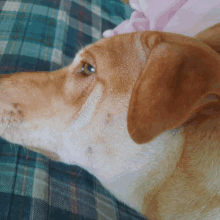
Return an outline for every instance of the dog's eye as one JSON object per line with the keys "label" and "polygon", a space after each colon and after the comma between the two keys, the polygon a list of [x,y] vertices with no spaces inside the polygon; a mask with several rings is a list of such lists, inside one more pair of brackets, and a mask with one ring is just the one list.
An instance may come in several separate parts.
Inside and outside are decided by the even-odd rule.
{"label": "dog's eye", "polygon": [[80,73],[84,76],[88,76],[96,72],[95,68],[91,65],[87,63],[85,63],[82,67]]}

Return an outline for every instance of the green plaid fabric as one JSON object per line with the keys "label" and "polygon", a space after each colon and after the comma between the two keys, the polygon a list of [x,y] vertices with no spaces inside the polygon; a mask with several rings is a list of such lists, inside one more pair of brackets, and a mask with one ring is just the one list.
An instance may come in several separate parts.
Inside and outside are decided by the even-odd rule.
{"label": "green plaid fabric", "polygon": [[80,48],[101,38],[103,31],[114,27],[130,16],[132,11],[129,7],[118,0],[12,0],[0,1],[0,73],[14,73],[14,72],[39,70],[46,71],[55,70],[67,65],[71,62],[76,53]]}
{"label": "green plaid fabric", "polygon": [[127,220],[140,220],[145,219],[141,215],[115,199],[100,183],[96,178],[78,166],[69,166],[65,164],[53,161],[42,155],[26,149],[24,147],[11,145],[0,139],[0,219],[3,220],[64,220],[105,220],[109,219],[116,220],[120,219]]}
{"label": "green plaid fabric", "polygon": [[[113,28],[124,20],[130,17],[131,9],[118,0],[22,0],[7,0],[5,1],[0,1],[0,74],[10,74],[22,71],[50,71],[58,69],[69,64],[72,60],[78,49],[101,38],[101,35],[104,30]],[[78,166],[71,166],[61,163],[53,161],[42,155],[26,149],[22,146],[14,145],[0,139],[0,219],[3,220],[75,220],[81,219],[90,220],[120,219],[129,220],[146,219],[135,211],[115,199],[100,183],[96,178]]]}

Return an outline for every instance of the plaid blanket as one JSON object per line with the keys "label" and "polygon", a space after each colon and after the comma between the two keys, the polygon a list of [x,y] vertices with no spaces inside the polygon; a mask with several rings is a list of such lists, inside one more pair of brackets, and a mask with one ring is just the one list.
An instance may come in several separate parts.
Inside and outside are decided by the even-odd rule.
{"label": "plaid blanket", "polygon": [[33,70],[44,71],[55,70],[67,65],[71,62],[76,53],[80,48],[97,40],[102,37],[102,32],[117,25],[130,16],[132,9],[118,0],[8,0],[4,1],[0,0],[0,73],[10,73]]}
{"label": "plaid blanket", "polygon": [[[130,17],[131,9],[118,0],[113,1],[107,0],[8,0],[4,1],[0,1],[0,74],[9,74],[22,71],[50,71],[58,69],[69,64],[80,47],[93,42],[100,38],[104,30],[113,28],[124,20]],[[71,166],[58,162],[53,161],[41,154],[28,150],[22,146],[12,144],[0,139],[0,220],[27,220],[31,219],[36,220],[53,220],[68,219],[76,220],[115,219],[135,220],[144,218],[135,211],[120,202],[104,188],[96,178],[78,166]]]}

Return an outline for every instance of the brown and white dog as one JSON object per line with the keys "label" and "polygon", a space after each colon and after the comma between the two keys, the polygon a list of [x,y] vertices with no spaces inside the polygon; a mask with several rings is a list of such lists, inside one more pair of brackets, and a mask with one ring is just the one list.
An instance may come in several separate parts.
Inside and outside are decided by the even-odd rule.
{"label": "brown and white dog", "polygon": [[146,215],[150,219],[186,219],[215,220],[220,219],[220,90],[220,23],[200,33],[193,38],[176,34],[153,31],[148,31],[119,35],[99,41],[80,50],[70,66],[54,72],[27,72],[0,76],[0,114],[1,118],[0,135],[7,140],[13,143],[21,144],[69,164],[77,164],[85,168],[94,175],[120,200]]}

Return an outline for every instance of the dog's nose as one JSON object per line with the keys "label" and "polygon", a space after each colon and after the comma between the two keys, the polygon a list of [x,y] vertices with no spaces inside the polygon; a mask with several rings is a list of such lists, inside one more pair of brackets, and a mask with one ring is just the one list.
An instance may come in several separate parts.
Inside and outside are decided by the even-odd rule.
{"label": "dog's nose", "polygon": [[9,75],[0,75],[0,110],[2,113],[0,113],[0,117],[4,111],[11,112],[9,113],[17,116],[23,120],[30,120],[38,118],[43,117],[47,118],[53,115],[61,114],[61,110],[65,108],[65,98],[62,91],[64,85],[66,81],[65,75],[66,74],[60,71],[54,72],[27,72],[17,73]]}

